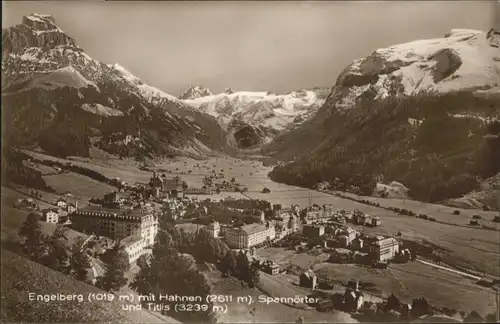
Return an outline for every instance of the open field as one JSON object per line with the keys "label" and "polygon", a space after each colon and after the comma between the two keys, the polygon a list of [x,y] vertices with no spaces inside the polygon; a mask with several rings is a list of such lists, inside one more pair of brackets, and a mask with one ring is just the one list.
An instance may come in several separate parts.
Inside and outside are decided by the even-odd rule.
{"label": "open field", "polygon": [[[229,295],[233,295],[233,302],[228,303],[228,313],[221,315],[220,319],[225,323],[286,323],[295,322],[300,316],[304,316],[304,322],[311,323],[329,323],[333,322],[352,323],[358,322],[350,317],[350,315],[342,312],[319,312],[315,310],[309,310],[294,308],[278,303],[267,304],[258,302],[259,295],[268,296],[257,289],[246,288],[241,286],[240,282],[232,278],[222,278],[218,271],[212,271],[209,275],[214,288],[214,294]],[[251,296],[254,302],[250,305],[236,301],[238,296]]]}
{"label": "open field", "polygon": [[288,250],[284,248],[269,247],[269,248],[260,249],[256,250],[256,257],[262,260],[273,260],[277,263],[282,266],[286,266],[291,265],[298,267],[305,270],[309,268],[313,265],[322,262],[327,255],[310,255],[306,253],[299,253],[293,250]]}
{"label": "open field", "polygon": [[349,280],[356,279],[374,286],[369,288],[367,292],[386,298],[393,292],[401,301],[411,303],[412,298],[424,297],[434,305],[452,308],[469,312],[475,310],[484,315],[492,312],[496,309],[495,294],[493,290],[477,285],[469,279],[416,262],[404,264],[390,264],[389,269],[383,270],[353,265],[348,265],[324,263],[315,266],[314,270],[320,278],[327,278],[333,281],[345,283]]}
{"label": "open field", "polygon": [[390,266],[390,270],[393,276],[415,297],[425,297],[435,305],[441,305],[468,312],[475,310],[484,316],[496,310],[495,293],[493,290],[477,285],[473,281],[462,276],[453,274],[449,272],[433,268],[417,262],[413,262],[408,264],[394,264]]}
{"label": "open field", "polygon": [[104,183],[92,179],[83,175],[71,172],[65,172],[55,175],[43,176],[43,178],[47,184],[61,194],[68,192],[80,198],[88,200],[93,197],[100,197],[115,188]]}
{"label": "open field", "polygon": [[[371,197],[365,196],[359,196],[351,194],[342,193],[343,195],[352,196],[353,198],[367,200],[379,204],[384,207],[391,207],[410,210],[417,214],[425,214],[435,218],[437,221],[460,225],[467,225],[472,218],[473,215],[478,215],[482,218],[479,221],[480,223],[490,227],[496,228],[500,230],[500,223],[492,222],[492,219],[496,216],[500,215],[500,212],[496,211],[484,211],[480,209],[464,209],[435,204],[416,201],[408,199]],[[460,214],[456,215],[452,213],[459,210]]]}
{"label": "open field", "polygon": [[[146,311],[126,311],[122,309],[122,304],[116,298],[113,302],[103,301],[89,301],[88,297],[89,293],[102,293],[104,292],[85,283],[74,280],[69,277],[26,259],[2,248],[1,259],[1,292],[2,298],[0,319],[4,322],[18,322],[22,321],[35,323],[48,322],[96,322],[127,323],[179,323],[173,319]],[[62,294],[69,295],[80,294],[84,297],[82,301],[54,301],[48,302],[28,300],[28,293],[34,293],[39,295]]]}
{"label": "open field", "polygon": [[[399,203],[401,208],[406,204],[408,209],[414,209],[442,221],[456,221],[460,226],[427,221],[413,217],[405,216],[380,208],[319,192],[273,182],[266,176],[271,168],[262,166],[261,162],[239,160],[231,158],[213,158],[203,161],[184,158],[178,158],[173,160],[157,161],[156,168],[170,171],[181,176],[191,186],[201,186],[202,178],[215,170],[218,174],[222,169],[227,181],[234,177],[237,182],[249,189],[245,196],[239,193],[223,193],[216,195],[197,196],[200,198],[221,199],[225,197],[264,199],[274,203],[286,205],[297,204],[305,208],[309,203],[324,204],[332,204],[340,209],[357,209],[374,216],[379,216],[384,224],[378,228],[361,228],[368,233],[395,236],[399,231],[406,240],[427,241],[449,251],[442,257],[450,265],[471,268],[497,276],[500,275],[499,263],[500,259],[500,232],[464,226],[473,214],[484,215],[484,219],[493,218],[495,212],[485,212],[478,210],[460,209],[460,215],[451,215],[456,208],[405,200],[365,197],[392,206]],[[146,183],[152,173],[139,170],[137,162],[130,160],[102,160],[94,159],[90,162],[81,160],[69,162],[100,172],[109,177],[117,176],[130,183],[137,181]],[[27,152],[40,158],[55,159],[39,153]],[[272,193],[264,194],[259,192],[266,186]],[[64,163],[70,160],[57,159]],[[186,175],[190,169],[192,175]]]}

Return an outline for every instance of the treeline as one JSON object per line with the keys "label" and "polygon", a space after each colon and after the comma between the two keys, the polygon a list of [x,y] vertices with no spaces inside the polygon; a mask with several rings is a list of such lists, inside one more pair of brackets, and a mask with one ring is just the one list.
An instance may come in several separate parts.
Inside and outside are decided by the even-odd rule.
{"label": "treeline", "polygon": [[88,276],[91,266],[90,259],[85,251],[83,238],[78,238],[69,246],[66,234],[67,229],[62,226],[58,226],[50,236],[43,233],[39,222],[40,218],[38,214],[34,213],[30,213],[22,225],[19,230],[19,236],[22,240],[22,250],[27,257],[52,269],[72,277],[77,280],[91,283]]}
{"label": "treeline", "polygon": [[114,180],[108,178],[102,174],[94,170],[79,166],[71,164],[70,162],[65,164],[60,162],[44,159],[43,160],[31,157],[23,153],[23,159],[31,159],[31,161],[45,165],[51,167],[58,167],[64,170],[70,171],[85,176],[97,181],[109,184],[115,187],[116,183]]}
{"label": "treeline", "polygon": [[[397,181],[410,188],[409,194],[416,199],[433,202],[460,196],[478,187],[481,179],[500,172],[500,125],[499,121],[486,123],[475,117],[456,118],[449,114],[466,111],[485,114],[489,108],[500,103],[497,96],[476,98],[470,91],[445,94],[421,94],[414,96],[392,97],[379,101],[363,102],[343,116],[332,115],[324,123],[335,125],[327,139],[315,149],[313,153],[281,166],[275,167],[270,174],[271,179],[279,182],[313,188],[315,184],[324,181],[330,182],[330,189],[346,191],[363,195],[371,195],[380,176],[386,181]],[[409,117],[421,121],[420,126],[411,125]],[[464,103],[477,105],[472,107],[464,106]],[[342,124],[335,120],[337,118],[344,120]]]}
{"label": "treeline", "polygon": [[[195,235],[170,227],[166,230],[161,230],[158,234],[151,257],[141,257],[137,263],[140,269],[130,286],[142,295],[154,294],[155,295],[164,294],[186,296],[202,296],[205,308],[195,312],[176,312],[173,306],[162,310],[162,314],[171,316],[183,322],[215,322],[216,318],[212,312],[212,303],[203,298],[213,293],[213,288],[206,274],[200,270],[196,264],[213,263],[220,269],[234,269],[233,275],[239,276],[252,284],[258,282],[258,270],[247,261],[240,257],[232,258],[228,257],[226,262],[226,255],[234,256],[227,246],[221,241],[210,236],[208,232],[201,230]],[[223,270],[226,275],[229,270]]]}
{"label": "treeline", "polygon": [[54,190],[46,184],[41,175],[41,172],[24,165],[25,155],[14,149],[8,146],[3,146],[2,151],[1,168],[2,172],[1,179],[3,185],[11,184],[12,183],[29,187],[34,189],[38,189],[53,192]]}

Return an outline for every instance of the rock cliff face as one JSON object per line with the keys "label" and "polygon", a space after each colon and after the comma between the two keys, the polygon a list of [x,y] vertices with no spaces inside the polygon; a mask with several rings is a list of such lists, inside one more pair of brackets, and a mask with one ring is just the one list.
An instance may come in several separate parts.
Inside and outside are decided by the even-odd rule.
{"label": "rock cliff face", "polygon": [[[72,147],[87,146],[93,143],[120,155],[177,153],[186,150],[205,154],[208,148],[225,149],[224,132],[213,118],[194,109],[173,96],[144,83],[118,64],[108,65],[93,59],[56,25],[54,18],[47,15],[32,14],[23,18],[23,23],[1,31],[4,44],[2,55],[2,96],[4,116],[8,122],[6,138],[18,145],[39,144],[52,153],[58,150],[70,153],[84,154],[88,149],[82,148],[72,152]],[[108,139],[117,134],[137,136],[138,140],[123,148],[110,145]],[[51,148],[56,142],[55,135],[73,137],[74,142],[69,141],[66,149],[58,143],[57,149]]]}
{"label": "rock cliff face", "polygon": [[178,98],[181,99],[195,99],[207,96],[211,96],[212,94],[210,90],[206,88],[204,88],[200,86],[191,86]]}
{"label": "rock cliff face", "polygon": [[53,17],[46,15],[33,14],[28,16],[23,17],[22,24],[13,27],[2,31],[3,56],[4,58],[11,53],[22,53],[26,48],[35,47],[43,49],[52,48],[58,46],[69,46],[77,48],[76,42],[62,31],[55,23]]}

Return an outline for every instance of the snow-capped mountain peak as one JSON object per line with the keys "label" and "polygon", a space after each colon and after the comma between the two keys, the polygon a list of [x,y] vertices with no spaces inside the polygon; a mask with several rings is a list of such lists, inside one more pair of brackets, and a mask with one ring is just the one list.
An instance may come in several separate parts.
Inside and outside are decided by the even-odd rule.
{"label": "snow-capped mountain peak", "polygon": [[[89,134],[82,129],[74,129],[74,125],[91,125],[93,132],[102,138],[97,145],[111,153],[130,154],[163,154],[174,151],[200,154],[212,148],[223,149],[225,145],[223,130],[214,119],[187,105],[174,96],[147,84],[119,64],[105,64],[94,59],[76,44],[75,40],[61,30],[51,15],[31,14],[23,17],[22,23],[2,30],[2,104],[6,119],[10,121],[8,135],[14,145],[28,143],[44,145],[43,149],[52,152],[63,149],[69,154],[89,155]],[[133,147],[117,148],[112,138],[127,135],[136,136]],[[57,141],[57,136],[65,136],[67,132],[78,133],[79,143]],[[41,133],[55,137],[40,144]],[[101,124],[100,118],[114,117]],[[52,145],[56,142],[60,144],[58,149]],[[62,125],[61,114],[66,114]]]}
{"label": "snow-capped mountain peak", "polygon": [[142,80],[141,82],[140,79],[133,75],[133,74],[117,63],[113,64],[106,65],[115,71],[118,72],[120,76],[121,76],[125,79],[135,84],[142,84]]}
{"label": "snow-capped mountain peak", "polygon": [[199,86],[191,86],[178,98],[183,100],[188,99],[195,99],[207,96],[211,96],[212,92],[207,88],[206,88]]}
{"label": "snow-capped mountain peak", "polygon": [[313,116],[319,108],[324,102],[329,89],[318,89],[314,90],[302,90],[280,95],[265,91],[225,91],[222,93],[200,97],[195,99],[187,99],[182,101],[198,109],[203,112],[216,117],[223,127],[230,128],[234,125],[254,128],[265,134],[263,140],[270,139],[278,133],[285,130],[298,125]]}
{"label": "snow-capped mountain peak", "polygon": [[344,69],[338,78],[330,99],[336,108],[350,108],[362,99],[380,99],[391,95],[400,94],[410,95],[425,91],[432,91],[445,92],[464,89],[494,86],[500,84],[500,51],[498,47],[500,42],[500,34],[493,29],[488,32],[466,29],[453,29],[442,38],[418,40],[375,50],[371,55],[354,61]]}

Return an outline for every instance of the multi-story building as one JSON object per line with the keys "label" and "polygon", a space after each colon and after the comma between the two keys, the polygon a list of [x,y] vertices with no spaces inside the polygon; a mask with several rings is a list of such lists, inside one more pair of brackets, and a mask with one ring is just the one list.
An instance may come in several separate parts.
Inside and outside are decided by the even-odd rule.
{"label": "multi-story building", "polygon": [[77,202],[75,202],[75,204],[70,203],[70,204],[67,205],[67,211],[68,213],[72,213],[76,211],[78,208]]}
{"label": "multi-story building", "polygon": [[147,246],[153,245],[158,229],[158,220],[156,216],[149,212],[142,210],[106,209],[99,207],[87,207],[82,209],[78,210],[71,214],[71,220],[75,229],[85,233],[108,237],[114,240],[119,241],[129,237],[144,240],[144,245]]}
{"label": "multi-story building", "polygon": [[177,176],[172,179],[168,179],[165,173],[160,176],[157,175],[154,171],[149,183],[153,191],[156,196],[167,195],[174,198],[181,198],[183,195],[183,191],[182,180]]}
{"label": "multi-story building", "polygon": [[380,261],[385,261],[394,258],[399,251],[399,244],[397,240],[393,238],[385,238],[378,236],[375,241],[371,244],[370,249],[370,253],[375,260]]}
{"label": "multi-story building", "polygon": [[268,260],[263,262],[262,269],[263,271],[272,275],[276,275],[279,274],[279,270],[280,270],[279,266],[276,262]]}
{"label": "multi-story building", "polygon": [[232,248],[239,249],[247,248],[269,241],[273,240],[276,236],[276,232],[274,224],[250,224],[235,228],[226,228],[224,231],[224,235],[227,245]]}
{"label": "multi-story building", "polygon": [[58,223],[59,221],[59,216],[58,209],[54,208],[50,208],[42,211],[43,219],[45,222],[52,223]]}
{"label": "multi-story building", "polygon": [[215,238],[218,238],[221,231],[221,228],[219,223],[215,221],[216,222],[210,223],[207,227],[207,229],[211,236]]}
{"label": "multi-story building", "polygon": [[56,205],[61,208],[66,208],[67,204],[66,200],[65,200],[61,198],[56,201]]}
{"label": "multi-story building", "polygon": [[129,262],[130,264],[136,261],[141,256],[145,254],[151,254],[152,250],[148,244],[146,240],[140,238],[128,237],[120,241],[121,246],[123,247],[127,254],[129,258]]}

